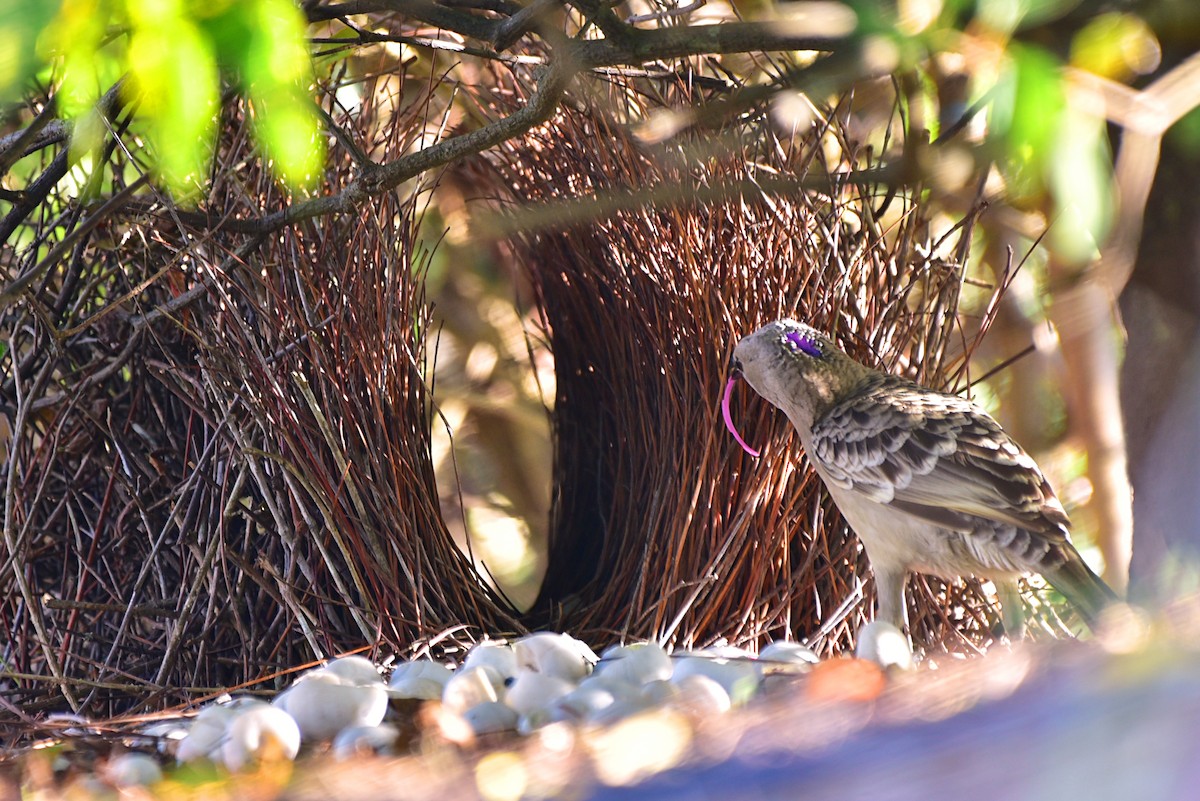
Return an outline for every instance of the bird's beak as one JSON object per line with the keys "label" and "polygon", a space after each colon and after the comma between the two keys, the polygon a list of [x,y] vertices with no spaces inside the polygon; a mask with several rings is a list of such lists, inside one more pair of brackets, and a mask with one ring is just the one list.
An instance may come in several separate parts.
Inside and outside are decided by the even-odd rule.
{"label": "bird's beak", "polygon": [[730,376],[726,384],[721,403],[722,415],[727,428],[742,448],[752,456],[759,457],[760,451],[752,448],[741,436],[734,424],[730,408],[730,403],[734,386],[742,377],[740,361],[734,359]]}

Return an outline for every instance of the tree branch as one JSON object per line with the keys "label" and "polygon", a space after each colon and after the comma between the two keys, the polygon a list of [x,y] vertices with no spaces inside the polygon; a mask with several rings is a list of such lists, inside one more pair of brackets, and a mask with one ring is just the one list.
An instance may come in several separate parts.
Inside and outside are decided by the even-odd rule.
{"label": "tree branch", "polygon": [[[580,69],[609,66],[638,66],[647,62],[692,56],[792,50],[828,51],[854,44],[852,33],[814,33],[815,27],[783,22],[727,22],[709,25],[688,25],[649,29],[639,29],[620,20],[608,5],[598,0],[569,0],[571,4],[605,34],[605,38],[569,43],[569,52],[560,52],[563,46],[555,47],[555,57],[573,57]],[[487,18],[427,0],[350,0],[344,3],[309,8],[309,19],[316,21],[372,12],[391,11],[504,49],[534,28],[537,17],[552,0],[534,0],[517,14],[503,20]]]}
{"label": "tree branch", "polygon": [[309,22],[325,21],[358,14],[389,11],[399,13],[423,22],[479,40],[489,42],[493,41],[501,24],[501,20],[491,19],[451,8],[426,0],[349,0],[348,2],[325,6],[315,6],[307,10]]}
{"label": "tree branch", "polygon": [[485,150],[520,134],[549,119],[553,114],[574,71],[561,65],[552,65],[541,74],[537,90],[524,107],[510,115],[473,131],[456,136],[386,164],[369,168],[337,194],[304,201],[262,218],[250,230],[255,233],[267,233],[297,222],[328,214],[352,211],[367,198],[394,188],[403,182],[431,169],[447,165]]}
{"label": "tree branch", "polygon": [[755,22],[733,22],[710,25],[678,26],[645,30],[637,29],[637,35],[624,42],[617,42],[606,39],[582,41],[575,45],[573,55],[581,69],[615,66],[638,66],[648,62],[695,56],[794,50],[831,51],[857,46],[852,36],[803,33],[777,23]]}

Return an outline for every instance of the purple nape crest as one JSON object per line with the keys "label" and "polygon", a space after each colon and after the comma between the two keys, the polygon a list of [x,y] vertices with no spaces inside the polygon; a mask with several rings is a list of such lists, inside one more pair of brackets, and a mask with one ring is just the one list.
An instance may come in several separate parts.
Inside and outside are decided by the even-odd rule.
{"label": "purple nape crest", "polygon": [[798,331],[793,331],[785,334],[785,339],[795,348],[812,357],[817,358],[822,357],[822,352],[818,344],[810,337]]}
{"label": "purple nape crest", "polygon": [[721,404],[724,421],[729,431],[744,450],[752,456],[757,457],[760,455],[760,451],[751,448],[741,436],[737,430],[733,422],[730,409],[730,403],[733,389],[738,379],[738,374],[736,373],[729,378],[726,386]]}

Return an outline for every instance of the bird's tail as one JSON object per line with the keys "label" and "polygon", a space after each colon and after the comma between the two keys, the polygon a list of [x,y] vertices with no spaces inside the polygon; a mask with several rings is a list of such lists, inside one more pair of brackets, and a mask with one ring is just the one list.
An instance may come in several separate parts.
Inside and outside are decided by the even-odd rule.
{"label": "bird's tail", "polygon": [[1074,549],[1069,549],[1065,563],[1044,575],[1047,581],[1067,598],[1090,628],[1094,628],[1103,609],[1119,600],[1117,595],[1097,574],[1093,572]]}

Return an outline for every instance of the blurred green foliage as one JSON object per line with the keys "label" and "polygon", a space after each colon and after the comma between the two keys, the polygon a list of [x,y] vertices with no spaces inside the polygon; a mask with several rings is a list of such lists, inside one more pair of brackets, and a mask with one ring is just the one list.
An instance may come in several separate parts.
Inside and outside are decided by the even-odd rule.
{"label": "blurred green foliage", "polygon": [[[910,69],[924,74],[933,57],[951,53],[966,60],[965,72],[971,76],[970,98],[987,118],[986,142],[980,154],[993,162],[1003,176],[1007,199],[1019,209],[1040,211],[1051,224],[1046,243],[1063,264],[1083,265],[1093,259],[1110,228],[1114,209],[1114,184],[1105,120],[1072,100],[1070,67],[1121,83],[1153,71],[1159,65],[1160,47],[1148,24],[1136,14],[1109,12],[1063,25],[1064,15],[1078,10],[1074,0],[848,0],[858,19],[856,31],[865,43],[885,40],[896,54],[896,75]],[[930,115],[923,122],[936,135],[949,120]],[[923,84],[931,101],[936,80]]]}
{"label": "blurred green foliage", "polygon": [[0,0],[0,100],[7,102],[17,96],[23,83],[34,73],[37,64],[36,45],[38,35],[54,17],[60,5],[54,0]]}
{"label": "blurred green foliage", "polygon": [[96,110],[97,99],[120,81],[125,98],[136,108],[135,132],[142,134],[153,151],[158,178],[180,201],[194,200],[205,186],[221,98],[221,78],[226,75],[246,97],[256,136],[275,174],[295,189],[315,183],[324,160],[324,145],[311,93],[312,69],[302,12],[289,0],[65,0],[57,8],[44,0],[2,0],[9,12],[0,26],[0,41],[15,36],[24,44],[0,71],[0,88],[5,99],[12,99],[34,75],[57,89],[56,96],[62,115],[77,122],[74,143],[76,155],[97,146],[105,130]]}
{"label": "blurred green foliage", "polygon": [[1062,63],[1043,49],[1014,43],[1008,47],[1008,60],[996,87],[990,122],[994,137],[1001,147],[1009,201],[1017,205],[1046,205],[1053,219],[1047,243],[1061,260],[1080,265],[1094,258],[1110,224],[1113,208],[1111,157],[1103,119],[1084,113],[1068,102]]}

